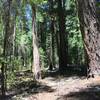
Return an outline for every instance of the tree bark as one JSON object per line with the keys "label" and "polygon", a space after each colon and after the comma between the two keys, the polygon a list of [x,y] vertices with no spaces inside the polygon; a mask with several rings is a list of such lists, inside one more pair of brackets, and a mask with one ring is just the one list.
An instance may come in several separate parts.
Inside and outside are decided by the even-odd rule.
{"label": "tree bark", "polygon": [[49,11],[51,22],[50,27],[51,33],[51,37],[50,50],[50,57],[49,70],[53,70],[53,69],[55,65],[54,66],[55,58],[54,59],[55,51],[55,47],[54,49],[55,45],[55,16],[53,11],[54,9],[54,4],[53,0],[48,0],[49,2]]}
{"label": "tree bark", "polygon": [[66,37],[67,39],[66,34],[66,33],[65,29],[66,31],[65,26],[65,15],[64,11],[65,13],[65,8],[63,2],[63,0],[58,0],[58,16],[59,30],[59,36],[60,40],[59,43],[60,41],[59,46],[59,69],[61,72],[65,71],[65,67],[66,69],[68,59],[67,58],[67,46]]}
{"label": "tree bark", "polygon": [[39,47],[39,43],[37,31],[36,26],[36,10],[35,5],[32,5],[32,14],[33,12],[32,21],[32,27],[33,41],[33,72],[36,80],[42,79],[41,78],[41,73],[40,60]]}
{"label": "tree bark", "polygon": [[97,14],[96,4],[95,0],[77,0],[78,13],[80,24],[80,29],[82,33],[84,44],[84,45],[86,52],[88,60],[88,68],[87,73],[88,71],[88,76],[100,75],[100,26]]}
{"label": "tree bark", "polygon": [[4,2],[4,7],[3,5],[4,9],[4,20],[3,18],[4,27],[5,31],[3,32],[5,33],[4,38],[4,42],[3,53],[4,61],[2,63],[1,72],[2,76],[1,81],[2,84],[1,85],[2,96],[4,97],[6,94],[6,88],[7,90],[6,81],[6,77],[7,79],[6,74],[7,64],[5,63],[7,60],[7,56],[9,55],[10,49],[10,42],[9,44],[10,40],[9,40],[11,35],[10,30],[10,13],[11,1],[10,0],[6,0],[8,1]]}

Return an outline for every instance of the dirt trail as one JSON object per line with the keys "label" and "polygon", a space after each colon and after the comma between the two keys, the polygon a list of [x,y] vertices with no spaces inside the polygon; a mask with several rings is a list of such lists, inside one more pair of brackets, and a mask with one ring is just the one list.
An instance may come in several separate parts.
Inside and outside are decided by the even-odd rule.
{"label": "dirt trail", "polygon": [[[100,77],[97,77],[93,79],[92,77],[92,79],[88,79],[88,80],[84,78],[74,77],[68,77],[70,78],[66,77],[65,78],[63,77],[59,77],[55,78],[50,77],[43,79],[41,82],[41,83],[46,85],[47,86],[52,87],[50,88],[54,91],[49,91],[49,89],[47,93],[47,91],[42,92],[40,91],[39,93],[33,94],[29,96],[22,99],[23,100],[100,100]],[[40,90],[42,89],[39,89],[44,87],[41,87],[37,88]]]}

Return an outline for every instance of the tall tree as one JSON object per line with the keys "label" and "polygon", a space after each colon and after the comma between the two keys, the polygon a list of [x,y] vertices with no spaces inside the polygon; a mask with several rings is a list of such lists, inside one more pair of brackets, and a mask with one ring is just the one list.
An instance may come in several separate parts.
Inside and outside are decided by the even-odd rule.
{"label": "tall tree", "polygon": [[66,37],[67,39],[66,35],[67,37],[66,33],[65,20],[65,5],[63,4],[65,4],[63,0],[59,0],[57,1],[58,7],[58,12],[57,10],[58,16],[59,30],[59,40],[60,38],[59,43],[59,68],[61,72],[65,71],[65,69],[67,65],[67,59],[68,61],[67,56],[67,48]]}
{"label": "tall tree", "polygon": [[53,70],[54,65],[55,67],[54,62],[54,53],[55,49],[54,51],[55,47],[54,49],[55,43],[54,44],[55,40],[54,42],[55,36],[55,18],[53,10],[54,10],[54,4],[53,0],[48,0],[49,4],[49,11],[51,22],[50,27],[51,33],[51,37],[50,50],[50,57],[49,55],[50,59],[49,57],[50,61],[49,68],[51,70]]}
{"label": "tall tree", "polygon": [[88,62],[88,75],[90,76],[99,75],[100,73],[100,26],[97,14],[96,1],[94,0],[77,0],[78,13],[80,24],[80,30],[81,30],[84,42],[85,49],[87,54]]}
{"label": "tall tree", "polygon": [[[4,31],[4,40],[3,55],[5,61],[2,63],[2,69],[1,67],[2,75],[2,95],[5,95],[6,87],[7,89],[6,83],[7,79],[7,75],[6,71],[7,72],[6,70],[8,69],[12,71],[13,68],[12,61],[14,57],[14,48],[15,44],[14,46],[15,40],[16,26],[16,22],[15,24],[16,18],[16,14],[15,10],[17,9],[13,8],[14,5],[12,4],[16,3],[11,0],[5,0],[3,1],[3,5],[4,11],[3,9],[4,13],[3,11],[3,17]],[[9,59],[9,64],[8,64],[4,62],[8,62]],[[9,65],[10,65],[9,69],[7,66]]]}
{"label": "tall tree", "polygon": [[39,42],[37,30],[36,25],[36,8],[35,4],[32,4],[32,15],[33,13],[32,18],[32,27],[33,41],[33,72],[36,80],[41,79],[41,73],[40,60],[39,47]]}
{"label": "tall tree", "polygon": [[[10,41],[11,43],[10,38],[11,40],[11,35],[12,35],[10,31],[10,13],[11,1],[10,0],[6,0],[6,2],[5,0],[3,6],[4,4],[3,8],[4,6],[4,14],[3,18],[5,18],[3,20],[5,29],[4,34],[5,32],[4,41],[3,54],[4,60],[6,61],[7,60],[7,56],[9,55],[11,50],[10,45],[11,47]],[[7,64],[4,63],[6,62],[2,62],[1,73],[2,71],[2,79],[1,80],[2,84],[1,88],[2,92],[2,96],[5,96],[6,86],[6,74]]]}
{"label": "tall tree", "polygon": [[32,70],[34,74],[34,78],[37,80],[41,79],[41,70],[40,59],[39,46],[39,35],[37,31],[37,27],[36,16],[36,11],[37,5],[42,3],[46,1],[47,0],[30,0],[28,1],[26,0],[21,1],[26,4],[27,3],[29,3],[32,9],[32,32],[33,40],[32,38],[33,42],[33,45],[32,43],[33,49],[33,61]]}

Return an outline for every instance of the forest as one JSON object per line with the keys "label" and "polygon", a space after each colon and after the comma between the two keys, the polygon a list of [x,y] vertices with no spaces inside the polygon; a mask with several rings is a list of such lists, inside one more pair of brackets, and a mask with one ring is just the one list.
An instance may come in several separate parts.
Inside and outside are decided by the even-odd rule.
{"label": "forest", "polygon": [[0,100],[100,100],[100,0],[0,0]]}

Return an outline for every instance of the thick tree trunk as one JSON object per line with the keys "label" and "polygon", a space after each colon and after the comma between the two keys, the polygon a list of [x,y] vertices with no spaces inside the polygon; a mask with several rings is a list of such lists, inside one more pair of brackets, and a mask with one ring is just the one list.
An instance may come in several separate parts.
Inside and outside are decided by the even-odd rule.
{"label": "thick tree trunk", "polygon": [[39,44],[37,31],[36,26],[36,10],[35,5],[32,5],[32,14],[33,12],[32,21],[32,27],[33,41],[33,69],[32,69],[36,80],[42,79],[41,78],[41,73],[40,60],[39,48]]}
{"label": "thick tree trunk", "polygon": [[7,64],[5,63],[7,60],[7,56],[9,55],[10,49],[9,51],[10,47],[10,42],[9,44],[10,40],[9,40],[11,35],[10,30],[10,11],[11,1],[10,0],[6,0],[8,1],[4,2],[4,17],[3,21],[5,29],[4,34],[5,32],[4,39],[4,44],[3,51],[3,55],[5,62],[2,62],[1,73],[2,71],[2,75],[1,84],[2,82],[1,87],[2,95],[3,97],[7,94],[5,93],[7,88],[6,83],[6,74]]}
{"label": "thick tree trunk", "polygon": [[65,25],[65,12],[64,14],[65,8],[64,7],[63,0],[58,0],[58,16],[59,30],[59,36],[60,40],[59,43],[60,41],[59,48],[59,68],[61,72],[65,71],[65,69],[67,65],[67,59],[68,61],[67,56],[67,45],[66,38]]}
{"label": "thick tree trunk", "polygon": [[53,68],[55,65],[54,64],[55,60],[54,56],[55,54],[55,50],[54,45],[55,47],[55,40],[54,42],[55,36],[55,16],[53,11],[54,9],[54,4],[53,0],[48,0],[49,2],[49,12],[51,20],[50,31],[51,29],[51,37],[50,50],[50,59],[49,70],[53,70]]}
{"label": "thick tree trunk", "polygon": [[84,45],[86,50],[88,61],[88,75],[90,76],[99,75],[100,73],[100,27],[97,14],[96,11],[97,11],[96,9],[95,0],[77,0],[78,14],[79,15],[80,27],[82,34],[84,42]]}

